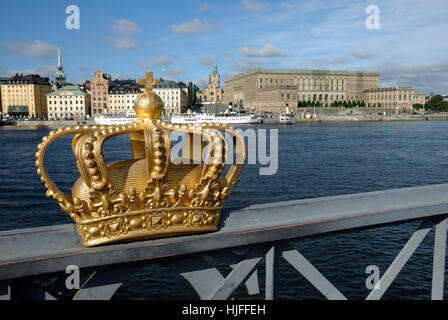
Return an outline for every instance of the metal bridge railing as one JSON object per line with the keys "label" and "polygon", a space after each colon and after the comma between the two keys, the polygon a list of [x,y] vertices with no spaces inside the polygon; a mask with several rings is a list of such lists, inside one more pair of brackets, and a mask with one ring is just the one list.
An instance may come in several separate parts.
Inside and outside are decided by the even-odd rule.
{"label": "metal bridge railing", "polygon": [[[313,266],[302,254],[287,242],[294,239],[421,220],[421,224],[380,279],[378,288],[372,290],[366,299],[380,299],[425,237],[435,224],[435,234],[432,285],[432,299],[443,299],[448,209],[448,184],[419,187],[265,204],[223,211],[219,231],[205,234],[175,237],[88,248],[83,247],[74,225],[64,225],[6,231],[0,232],[0,299],[54,299],[67,298],[65,282],[67,277],[66,266],[76,265],[88,276],[83,282],[79,290],[74,290],[69,297],[75,299],[110,299],[123,282],[146,264],[154,262],[166,264],[185,278],[193,287],[201,299],[227,299],[241,283],[245,283],[249,294],[260,293],[257,270],[263,257],[265,262],[265,299],[273,299],[277,297],[278,263],[281,257],[289,263],[328,299],[345,299],[344,295]],[[225,277],[202,256],[213,256],[231,267],[232,271]],[[233,251],[240,248],[251,249],[243,257]],[[52,281],[42,281],[50,277]]]}

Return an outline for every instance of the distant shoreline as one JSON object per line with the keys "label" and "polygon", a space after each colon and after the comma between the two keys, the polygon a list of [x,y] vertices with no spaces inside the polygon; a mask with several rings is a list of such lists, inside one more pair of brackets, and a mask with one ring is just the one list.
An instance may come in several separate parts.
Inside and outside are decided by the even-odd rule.
{"label": "distant shoreline", "polygon": [[[317,115],[316,119],[296,119],[295,124],[304,123],[327,122],[378,122],[401,121],[441,121],[448,120],[448,115],[439,115],[436,114],[432,115],[392,115],[388,116],[372,115],[349,115],[343,116]],[[78,125],[82,126],[87,125],[96,125],[93,119],[87,121],[65,120],[45,120],[35,121],[31,120],[27,121],[22,120],[20,121],[16,121],[15,124],[8,124],[0,126],[0,128],[4,127],[10,129],[34,129],[45,128],[54,129],[71,126],[73,127]],[[268,124],[279,124],[278,119],[276,118],[263,119],[263,123]]]}

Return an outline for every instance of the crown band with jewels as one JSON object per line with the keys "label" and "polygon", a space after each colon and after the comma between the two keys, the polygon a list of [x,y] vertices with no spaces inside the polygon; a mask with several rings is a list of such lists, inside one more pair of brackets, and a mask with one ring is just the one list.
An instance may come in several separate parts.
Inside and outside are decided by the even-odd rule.
{"label": "crown band with jewels", "polygon": [[[128,125],[94,126],[80,126],[63,128],[50,132],[39,145],[36,157],[37,172],[47,188],[46,196],[57,200],[62,209],[74,219],[85,246],[93,246],[107,243],[211,231],[217,230],[222,205],[237,182],[246,158],[246,147],[243,137],[230,126],[211,123],[189,125],[177,125],[167,124],[157,119],[162,112],[163,103],[159,96],[152,92],[152,87],[158,83],[158,79],[152,79],[152,72],[139,82],[146,85],[146,91],[139,96],[135,103],[134,108],[140,120]],[[44,165],[45,152],[54,141],[68,135],[74,135],[72,148],[81,177],[77,180],[72,188],[72,197],[63,193],[50,178]],[[103,145],[106,140],[124,134],[130,134],[133,159],[106,164],[102,152]],[[189,161],[182,161],[179,165],[171,162],[171,131],[181,131],[186,137],[183,159],[192,160],[194,164]],[[229,150],[233,150],[233,160],[225,176],[221,177],[226,168]],[[233,145],[229,145],[222,131],[233,137]],[[199,150],[192,144],[199,138],[201,142]],[[201,162],[202,156],[206,151],[206,160]]]}

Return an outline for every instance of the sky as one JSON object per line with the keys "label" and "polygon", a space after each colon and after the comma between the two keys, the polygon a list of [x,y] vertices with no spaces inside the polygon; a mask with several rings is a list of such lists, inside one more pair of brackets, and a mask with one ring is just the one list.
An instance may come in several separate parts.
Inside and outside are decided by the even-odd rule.
{"label": "sky", "polygon": [[[276,1],[242,0],[212,1],[193,0],[185,1],[136,0],[120,1],[91,0],[87,1],[43,0],[18,0],[14,1],[0,1],[0,28],[3,32],[0,38],[0,76],[10,76],[16,73],[35,73],[54,79],[57,63],[57,47],[61,47],[63,67],[69,82],[80,83],[92,78],[96,69],[111,74],[114,79],[126,78],[143,78],[146,71],[153,71],[155,76],[187,82],[192,81],[202,87],[216,62],[222,80],[256,68],[367,71],[380,72],[380,86],[414,87],[416,92],[448,94],[448,43],[446,36],[448,29],[448,0],[391,0],[387,1],[315,0],[280,0]],[[71,5],[79,7],[79,29],[68,29],[65,21],[73,16],[65,10]],[[375,29],[366,27],[366,19],[372,24],[372,11],[366,9],[371,5],[376,6],[379,18]]]}

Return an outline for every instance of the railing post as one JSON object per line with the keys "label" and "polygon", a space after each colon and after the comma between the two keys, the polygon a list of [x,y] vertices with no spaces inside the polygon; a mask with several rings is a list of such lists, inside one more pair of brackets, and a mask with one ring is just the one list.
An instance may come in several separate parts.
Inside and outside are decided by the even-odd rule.
{"label": "railing post", "polygon": [[0,281],[0,300],[11,300],[11,289],[10,282],[7,280],[3,281]]}
{"label": "railing post", "polygon": [[278,290],[278,265],[281,248],[280,243],[274,243],[269,249],[266,254],[266,270],[265,293],[265,300],[273,300],[277,298]]}
{"label": "railing post", "polygon": [[443,300],[444,278],[445,268],[446,246],[447,236],[448,218],[443,219],[443,220],[436,224],[435,232],[434,247],[433,269],[432,288],[432,294],[431,296],[432,300]]}

